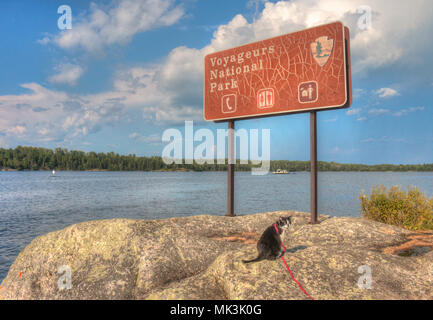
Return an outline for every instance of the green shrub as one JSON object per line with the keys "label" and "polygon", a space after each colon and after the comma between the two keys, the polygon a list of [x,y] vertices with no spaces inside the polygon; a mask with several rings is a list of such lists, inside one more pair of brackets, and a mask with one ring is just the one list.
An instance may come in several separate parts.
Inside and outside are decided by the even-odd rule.
{"label": "green shrub", "polygon": [[361,214],[365,217],[369,219],[398,226],[412,230],[420,230],[433,229],[433,198],[429,199],[415,187],[409,187],[407,193],[398,186],[394,186],[388,190],[382,185],[373,187],[370,198],[362,191],[359,198],[361,201]]}

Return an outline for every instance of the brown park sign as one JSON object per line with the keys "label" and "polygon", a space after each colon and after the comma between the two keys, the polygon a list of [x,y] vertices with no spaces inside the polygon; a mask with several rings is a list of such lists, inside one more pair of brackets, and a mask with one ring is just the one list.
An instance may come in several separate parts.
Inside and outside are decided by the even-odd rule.
{"label": "brown park sign", "polygon": [[323,109],[329,109],[349,107],[352,101],[351,86],[349,29],[340,22],[336,22],[248,44],[234,48],[210,54],[205,57],[204,102],[204,119],[210,121],[216,121],[311,111]]}

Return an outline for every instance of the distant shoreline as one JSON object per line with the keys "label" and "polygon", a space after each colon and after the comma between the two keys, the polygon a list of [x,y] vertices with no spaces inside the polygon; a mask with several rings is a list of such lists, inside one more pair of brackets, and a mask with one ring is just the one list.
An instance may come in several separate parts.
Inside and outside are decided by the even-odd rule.
{"label": "distant shoreline", "polygon": [[[44,148],[19,146],[14,149],[6,149],[0,148],[0,170],[4,171],[25,170],[33,171],[46,170],[96,171],[136,171],[177,172],[200,171],[226,171],[228,166],[228,159],[209,159],[211,163],[198,163],[192,159],[167,159],[157,156],[136,156],[135,154],[121,155],[113,152],[103,153],[87,152],[57,148],[53,150]],[[376,164],[370,165],[364,164],[317,161],[318,171],[323,172],[327,171],[332,172],[346,171],[363,172],[433,172],[433,163],[415,164]],[[285,160],[270,160],[268,170],[273,172],[279,169],[289,172],[310,172],[311,161]],[[235,171],[249,171],[258,166],[250,160],[240,163],[240,159],[236,159]]]}
{"label": "distant shoreline", "polygon": [[[58,172],[225,172],[228,170],[197,170],[181,168],[179,169],[169,169],[147,170],[119,170],[97,169],[92,169],[82,170],[74,169],[76,170],[64,169],[54,169]],[[378,172],[386,172],[390,173],[395,172],[407,172],[414,173],[418,172],[422,173],[433,172],[433,171],[429,170],[420,171],[414,170],[351,170],[317,170],[320,172],[363,172],[367,173],[369,172],[373,173]],[[9,168],[1,168],[0,172],[51,172],[53,169],[37,169],[39,170],[23,169],[21,170]],[[300,173],[309,173],[309,170],[300,170],[296,171],[289,172],[289,174]],[[237,172],[248,172],[250,171],[244,170],[234,170]],[[268,173],[272,174],[271,169]]]}

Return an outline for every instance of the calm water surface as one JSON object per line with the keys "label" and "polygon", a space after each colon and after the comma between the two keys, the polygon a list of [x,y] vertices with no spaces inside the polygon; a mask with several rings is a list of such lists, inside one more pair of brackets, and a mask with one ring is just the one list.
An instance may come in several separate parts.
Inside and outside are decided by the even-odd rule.
{"label": "calm water surface", "polygon": [[[0,172],[0,280],[5,277],[10,266],[20,251],[35,237],[67,226],[75,223],[89,220],[113,218],[155,219],[202,214],[223,215],[226,211],[226,194],[227,172],[56,172],[56,178],[52,178],[50,172]],[[345,172],[320,172],[318,177],[319,185],[319,213],[335,216],[359,216],[359,203],[358,196],[363,188],[368,194],[374,185],[383,184],[388,187],[393,185],[416,186],[429,197],[433,196],[433,173],[418,172],[400,173],[395,172],[373,173]],[[249,171],[235,174],[235,213],[244,214],[289,209],[301,211],[309,211],[309,173],[299,173],[284,175],[253,176]]]}

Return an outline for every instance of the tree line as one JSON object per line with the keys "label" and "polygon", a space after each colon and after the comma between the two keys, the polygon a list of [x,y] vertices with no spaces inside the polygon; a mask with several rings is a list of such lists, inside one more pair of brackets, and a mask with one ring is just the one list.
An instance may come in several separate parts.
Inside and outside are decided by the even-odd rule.
{"label": "tree line", "polygon": [[[137,156],[134,154],[126,155],[122,155],[112,152],[105,153],[87,152],[57,148],[55,150],[37,147],[18,146],[14,149],[6,149],[0,148],[0,169],[5,170],[11,169],[16,170],[92,170],[125,171],[183,170],[204,171],[223,171],[227,170],[227,161],[223,164],[198,164],[195,160],[193,164],[174,164],[166,164],[161,157],[157,156],[145,157]],[[359,164],[344,164],[333,162],[328,162],[318,161],[318,171],[433,171],[433,163],[429,164],[400,165],[388,164],[371,165]],[[281,169],[293,172],[296,171],[310,171],[310,161],[271,160],[270,165],[270,170],[275,171]],[[256,166],[249,161],[248,164],[240,164],[238,159],[235,169],[239,171],[250,171],[252,167]]]}

